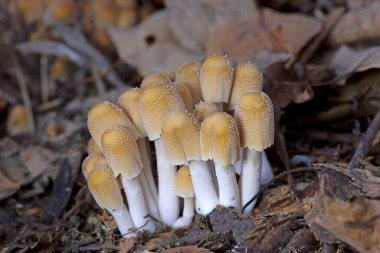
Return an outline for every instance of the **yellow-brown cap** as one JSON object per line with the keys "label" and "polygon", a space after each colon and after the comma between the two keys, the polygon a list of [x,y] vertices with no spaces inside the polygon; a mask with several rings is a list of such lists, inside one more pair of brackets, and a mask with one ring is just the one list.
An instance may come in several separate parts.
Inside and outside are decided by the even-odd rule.
{"label": "yellow-brown cap", "polygon": [[115,125],[121,125],[127,128],[129,132],[133,135],[135,140],[139,137],[142,137],[140,133],[130,120],[125,114],[122,109],[112,103],[108,102],[109,101],[104,101],[99,103],[92,107],[88,113],[87,123],[89,131],[92,137],[100,148],[101,146],[101,139],[104,131],[109,128]]}
{"label": "yellow-brown cap", "polygon": [[273,144],[274,140],[274,112],[272,103],[268,95],[260,91],[250,91],[243,94],[237,104],[235,111],[235,117],[239,130],[241,143],[241,147],[245,148],[246,147],[260,151],[264,150]]}
{"label": "yellow-brown cap", "polygon": [[87,152],[89,155],[94,154],[101,153],[101,149],[96,143],[93,138],[90,138],[87,144]]}
{"label": "yellow-brown cap", "polygon": [[160,138],[161,130],[163,122],[166,116],[171,113],[178,110],[185,110],[185,106],[180,96],[176,90],[172,86],[168,85],[155,85],[144,89],[140,97],[139,105],[139,109],[143,124],[146,131],[147,135],[151,141]]}
{"label": "yellow-brown cap", "polygon": [[229,100],[234,75],[234,71],[232,62],[226,56],[220,55],[213,55],[207,57],[203,63],[201,67],[200,74],[200,79],[201,91],[203,99],[207,102],[218,103],[222,102],[227,103]]}
{"label": "yellow-brown cap", "polygon": [[116,178],[120,174],[127,179],[135,178],[140,172],[143,166],[142,160],[139,151],[137,144],[133,136],[125,127],[119,126],[113,126],[105,131],[103,135],[101,140],[103,153],[108,163],[112,169]]}
{"label": "yellow-brown cap", "polygon": [[198,62],[194,62],[190,63],[187,63],[180,67],[176,74],[176,81],[185,83],[188,87],[190,90],[193,99],[193,103],[195,104],[199,103],[202,97],[201,93],[200,80],[200,72],[201,64]]}
{"label": "yellow-brown cap", "polygon": [[112,169],[106,166],[102,166],[94,169],[88,174],[87,183],[90,191],[98,205],[102,208],[109,210],[118,210],[123,206],[123,201],[121,193],[115,178],[113,174]]}
{"label": "yellow-brown cap", "polygon": [[263,78],[262,74],[256,65],[246,62],[248,63],[243,63],[238,66],[235,72],[235,74],[231,94],[229,103],[228,107],[230,110],[234,110],[238,101],[240,97],[243,93],[254,89],[261,91],[263,86]]}
{"label": "yellow-brown cap", "polygon": [[187,109],[187,110],[192,111],[194,106],[194,105],[191,93],[188,87],[185,83],[179,82],[174,82],[174,83],[169,84],[175,88],[182,99]]}
{"label": "yellow-brown cap", "polygon": [[32,131],[32,127],[29,121],[29,116],[26,107],[23,105],[16,105],[11,108],[7,120],[7,133],[13,136],[21,134],[31,133]]}
{"label": "yellow-brown cap", "polygon": [[195,104],[195,108],[193,112],[198,121],[198,122],[202,123],[206,118],[217,112],[220,112],[219,108],[214,104],[213,103],[201,102],[196,105]]}
{"label": "yellow-brown cap", "polygon": [[88,178],[88,174],[94,169],[98,168],[99,167],[103,167],[108,166],[108,164],[104,156],[100,153],[96,154],[92,154],[88,156],[83,160],[82,165],[82,172],[86,179]]}
{"label": "yellow-brown cap", "polygon": [[143,89],[150,87],[154,85],[160,84],[161,85],[167,85],[171,82],[170,78],[165,75],[161,74],[153,74],[146,76],[142,81],[142,82],[140,86]]}
{"label": "yellow-brown cap", "polygon": [[124,113],[128,116],[140,132],[142,136],[146,137],[146,132],[139,111],[139,101],[142,91],[140,88],[132,88],[123,92],[120,96],[117,102],[118,106],[123,109]]}
{"label": "yellow-brown cap", "polygon": [[181,166],[177,173],[175,185],[175,192],[179,197],[186,198],[191,198],[195,197],[192,181],[189,168],[188,166]]}
{"label": "yellow-brown cap", "polygon": [[173,164],[180,165],[185,163],[190,160],[200,160],[201,158],[199,135],[200,125],[192,114],[187,111],[178,111],[171,114],[166,117],[162,127],[161,137],[163,141],[166,150]]}
{"label": "yellow-brown cap", "polygon": [[204,120],[201,125],[200,138],[202,157],[203,160],[213,159],[215,162],[224,166],[235,164],[239,160],[240,147],[239,132],[236,123],[232,116],[227,113],[223,112],[217,112]]}

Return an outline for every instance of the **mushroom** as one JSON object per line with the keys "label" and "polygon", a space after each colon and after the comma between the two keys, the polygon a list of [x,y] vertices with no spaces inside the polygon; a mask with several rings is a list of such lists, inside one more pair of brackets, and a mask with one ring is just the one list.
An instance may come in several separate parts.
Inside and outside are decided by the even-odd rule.
{"label": "mushroom", "polygon": [[161,74],[153,74],[146,76],[142,81],[140,85],[141,88],[144,89],[152,86],[157,84],[166,85],[170,83],[171,82],[170,78],[165,75]]}
{"label": "mushroom", "polygon": [[173,226],[174,228],[178,228],[190,225],[194,217],[194,191],[191,178],[190,171],[188,166],[182,166],[177,173],[175,185],[175,191],[178,196],[184,198],[184,205],[182,215],[179,219],[177,219]]}
{"label": "mushroom", "polygon": [[142,91],[140,88],[132,88],[123,92],[118,99],[117,104],[122,108],[125,113],[131,120],[138,129],[142,136],[145,136],[137,139],[137,143],[142,159],[143,164],[144,166],[142,172],[139,176],[144,191],[144,195],[147,200],[148,208],[151,215],[157,219],[159,219],[158,202],[158,194],[156,185],[153,177],[151,159],[150,155],[149,142],[146,137],[146,132],[139,111],[139,101]]}
{"label": "mushroom", "polygon": [[135,226],[131,218],[129,211],[123,203],[123,199],[115,178],[113,174],[112,169],[107,166],[100,166],[90,171],[87,177],[87,181],[88,187],[92,195],[97,203],[100,207],[109,211],[114,218],[117,225],[120,231],[124,238],[128,238],[136,235],[130,231]]}
{"label": "mushroom", "polygon": [[200,74],[200,80],[201,90],[202,96],[205,102],[209,102],[214,103],[221,109],[223,108],[223,103],[228,103],[232,86],[233,79],[234,75],[234,71],[233,66],[231,62],[227,56],[219,55],[213,55],[207,57],[203,63],[201,67]]}
{"label": "mushroom", "polygon": [[193,184],[195,195],[199,203],[202,214],[209,214],[219,202],[212,180],[210,170],[206,162],[201,160],[200,135],[200,125],[192,114],[187,111],[181,110],[168,115],[163,124],[161,134],[164,145],[170,159],[173,164],[180,165],[187,163],[189,160],[189,166]]}
{"label": "mushroom", "polygon": [[96,143],[93,138],[90,138],[87,144],[87,149],[86,147],[87,153],[91,155],[92,154],[101,153],[101,149],[100,148]]}
{"label": "mushroom", "polygon": [[211,159],[214,161],[219,190],[219,202],[222,206],[240,208],[240,203],[239,190],[236,178],[233,164],[235,164],[239,158],[239,149],[240,151],[239,142],[239,133],[235,121],[232,116],[224,112],[217,112],[206,118],[201,125],[200,136],[200,140],[202,155],[202,159],[205,160]]}
{"label": "mushroom", "polygon": [[101,147],[101,139],[104,131],[111,127],[115,125],[120,125],[125,126],[132,135],[135,140],[139,137],[141,137],[140,133],[123,111],[123,110],[114,104],[107,101],[105,101],[97,104],[88,112],[87,123],[89,131],[92,137],[98,146]]}
{"label": "mushroom", "polygon": [[95,154],[91,154],[84,159],[82,163],[82,172],[86,179],[90,171],[95,168],[100,167],[109,166],[106,159],[104,157],[101,153],[97,153]]}
{"label": "mushroom", "polygon": [[193,112],[199,123],[202,123],[204,120],[206,118],[217,112],[220,112],[219,108],[214,104],[201,101],[200,103],[196,104]]}
{"label": "mushroom", "polygon": [[179,200],[175,193],[175,186],[176,166],[170,162],[170,161],[163,145],[160,135],[163,122],[166,115],[178,110],[184,110],[185,106],[177,91],[171,85],[155,85],[144,89],[140,97],[139,104],[139,110],[145,130],[150,141],[154,141],[157,161],[158,179],[158,202],[161,219],[166,224],[172,226],[179,214]]}
{"label": "mushroom", "polygon": [[[262,151],[272,145],[274,141],[274,115],[272,102],[268,96],[264,92],[258,91],[250,91],[243,94],[240,99],[235,110],[235,117],[239,130],[241,143],[241,147],[249,149],[244,150],[242,166],[242,172],[240,178],[242,205],[245,205],[259,190],[262,165]],[[255,202],[247,207],[244,212],[247,214],[251,212],[255,204]]]}
{"label": "mushroom", "polygon": [[196,104],[200,102],[202,95],[201,96],[200,77],[200,70],[201,64],[198,62],[191,62],[193,63],[189,63],[182,65],[178,71],[177,71],[175,79],[177,82],[181,82],[185,83],[190,90],[193,100],[193,104]]}
{"label": "mushroom", "polygon": [[113,126],[104,132],[101,139],[103,153],[108,163],[112,169],[115,177],[120,176],[122,184],[128,200],[128,206],[133,222],[138,229],[145,229],[151,232],[154,232],[156,228],[155,224],[147,217],[148,211],[144,197],[142,188],[137,176],[141,173],[143,165],[139,151],[133,135],[124,127],[119,125],[120,126]]}
{"label": "mushroom", "polygon": [[187,109],[187,110],[192,111],[194,107],[194,105],[191,92],[190,91],[190,90],[186,84],[181,82],[174,82],[169,84],[175,88],[182,99]]}

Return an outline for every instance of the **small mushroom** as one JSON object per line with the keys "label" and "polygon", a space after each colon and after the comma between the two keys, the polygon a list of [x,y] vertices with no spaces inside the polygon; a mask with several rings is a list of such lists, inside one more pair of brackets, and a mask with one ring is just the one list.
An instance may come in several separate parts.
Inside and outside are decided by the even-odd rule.
{"label": "small mushroom", "polygon": [[161,74],[153,74],[146,76],[142,81],[142,82],[140,85],[141,88],[144,89],[158,84],[163,85],[167,85],[171,82],[170,78],[165,75]]}
{"label": "small mushroom", "polygon": [[201,64],[198,62],[191,62],[193,63],[189,63],[182,65],[178,71],[177,71],[175,80],[178,82],[181,82],[186,84],[190,90],[193,99],[193,103],[196,104],[200,102],[202,97],[201,93],[200,80],[200,70]]}

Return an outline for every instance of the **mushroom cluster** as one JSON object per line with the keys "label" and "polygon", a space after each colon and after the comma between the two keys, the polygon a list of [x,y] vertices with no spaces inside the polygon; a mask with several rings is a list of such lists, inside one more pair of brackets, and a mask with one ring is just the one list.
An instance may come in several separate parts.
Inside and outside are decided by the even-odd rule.
{"label": "mushroom cluster", "polygon": [[[131,88],[121,94],[116,104],[106,101],[95,105],[88,113],[88,128],[92,137],[88,144],[88,156],[82,164],[82,169],[92,195],[100,207],[107,209],[113,216],[121,233],[127,238],[142,230],[156,231],[158,221],[175,228],[191,225],[195,212],[206,216],[218,205],[240,209],[259,191],[260,183],[267,182],[273,177],[270,165],[263,151],[274,143],[274,122],[273,108],[270,98],[262,91],[263,81],[262,75],[256,66],[250,63],[243,63],[235,66],[227,56],[219,55],[208,56],[201,64],[197,62],[186,64],[179,69],[173,82],[166,75],[156,74],[145,77],[140,88]],[[248,215],[256,203],[252,203],[243,211]],[[154,153],[151,149],[149,141],[154,143]],[[152,161],[156,161],[155,171]]]}

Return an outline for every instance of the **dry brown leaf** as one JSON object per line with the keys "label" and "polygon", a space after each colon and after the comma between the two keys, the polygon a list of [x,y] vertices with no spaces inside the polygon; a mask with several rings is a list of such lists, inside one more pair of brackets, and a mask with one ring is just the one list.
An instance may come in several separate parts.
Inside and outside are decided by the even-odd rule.
{"label": "dry brown leaf", "polygon": [[126,30],[122,30],[114,28],[110,28],[110,34],[113,41],[121,58],[138,69],[142,75],[145,75],[155,73],[162,73],[172,76],[183,63],[200,60],[202,56],[189,51],[180,46],[175,40],[169,28],[168,23],[169,19],[167,10],[162,10],[153,14],[143,22],[135,27]]}
{"label": "dry brown leaf", "polygon": [[52,160],[51,160],[53,153],[49,150],[38,147],[30,147],[20,152],[20,156],[27,170],[33,178],[37,177],[38,176],[43,172],[48,169],[50,165]]}
{"label": "dry brown leaf", "polygon": [[205,248],[199,248],[196,246],[185,246],[181,247],[177,247],[164,250],[163,253],[210,253],[213,252]]}
{"label": "dry brown leaf", "polygon": [[3,174],[1,170],[0,171],[0,200],[4,199],[10,196],[16,192],[19,188],[21,184],[17,182],[15,182],[11,180],[5,175]]}
{"label": "dry brown leaf", "polygon": [[332,45],[336,46],[344,44],[350,44],[369,41],[380,40],[380,17],[378,14],[380,11],[380,2],[375,2],[370,5],[363,8],[359,8],[353,9],[344,15],[332,31],[328,38],[328,42]]}
{"label": "dry brown leaf", "polygon": [[169,11],[170,21],[170,27],[175,37],[181,44],[183,46],[189,50],[202,54],[205,52],[205,47],[207,39],[215,27],[227,21],[231,21],[248,14],[256,8],[254,1],[248,0],[236,0],[232,1],[228,0],[206,0],[188,1],[166,0],[165,5]]}
{"label": "dry brown leaf", "polygon": [[322,27],[321,22],[313,18],[298,14],[288,14],[280,13],[269,9],[265,9],[261,12],[255,11],[238,19],[228,22],[215,29],[208,40],[207,45],[207,53],[214,53],[216,52],[229,54],[233,58],[245,58],[254,57],[259,51],[264,50],[270,52],[284,52],[293,54],[297,54],[305,45],[312,38],[320,32]]}

